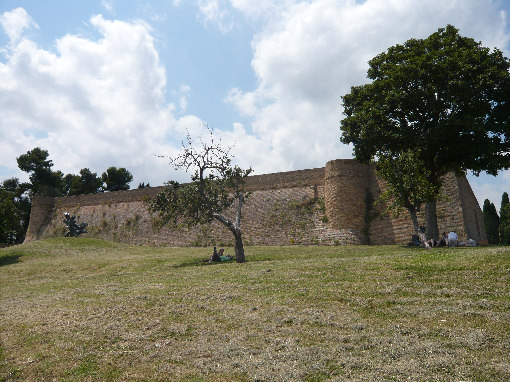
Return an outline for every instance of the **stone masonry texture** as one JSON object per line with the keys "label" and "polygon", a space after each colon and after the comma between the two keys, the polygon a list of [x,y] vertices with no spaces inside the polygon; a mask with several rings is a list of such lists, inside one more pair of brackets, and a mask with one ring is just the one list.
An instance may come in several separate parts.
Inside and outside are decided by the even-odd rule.
{"label": "stone masonry texture", "polygon": [[[375,170],[370,166],[348,158],[328,162],[324,168],[320,168],[253,176],[248,177],[245,187],[251,194],[243,208],[242,228],[245,245],[287,245],[406,244],[413,233],[413,226],[406,210],[396,217],[385,212],[386,206],[377,200],[384,187],[384,182],[377,178]],[[159,227],[157,214],[149,213],[148,202],[164,187],[152,187],[141,189],[66,197],[50,198],[34,197],[26,241],[65,235],[62,213],[67,212],[77,216],[77,222],[88,222],[88,232],[84,237],[93,237],[140,245],[165,246],[233,246],[233,236],[222,224],[216,222],[191,228],[165,226]],[[438,224],[441,232],[454,230],[458,233],[461,240],[473,239],[483,242],[487,240],[482,213],[466,178],[448,174],[445,179],[442,198],[438,203]],[[424,224],[424,214],[418,214],[420,223]],[[226,212],[227,216],[234,217],[234,209]]]}

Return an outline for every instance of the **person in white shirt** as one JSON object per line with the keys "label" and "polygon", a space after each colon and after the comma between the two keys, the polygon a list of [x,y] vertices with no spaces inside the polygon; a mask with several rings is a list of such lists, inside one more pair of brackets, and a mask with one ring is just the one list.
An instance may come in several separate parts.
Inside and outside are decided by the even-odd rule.
{"label": "person in white shirt", "polygon": [[453,231],[448,234],[448,247],[453,247],[457,246],[458,242],[458,236],[455,231]]}

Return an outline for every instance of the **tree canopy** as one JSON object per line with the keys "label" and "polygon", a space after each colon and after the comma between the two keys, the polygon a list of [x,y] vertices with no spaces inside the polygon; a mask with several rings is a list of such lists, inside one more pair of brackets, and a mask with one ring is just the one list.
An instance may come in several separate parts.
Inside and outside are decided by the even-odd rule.
{"label": "tree canopy", "polygon": [[17,159],[18,167],[23,171],[29,174],[31,193],[46,196],[53,196],[60,195],[63,187],[63,173],[60,171],[52,171],[53,162],[48,160],[49,152],[38,147],[37,147],[21,155]]}
{"label": "tree canopy", "polygon": [[118,168],[113,166],[107,169],[102,175],[102,180],[105,184],[104,190],[109,191],[129,190],[130,188],[129,184],[133,179],[132,174],[126,169],[122,167]]}
{"label": "tree canopy", "polygon": [[103,183],[102,179],[97,176],[97,173],[92,173],[88,168],[84,168],[80,170],[80,175],[67,174],[64,178],[64,188],[66,192],[66,195],[75,195],[95,193],[102,192],[103,188]]}
{"label": "tree canopy", "polygon": [[14,244],[23,242],[28,225],[29,220],[31,203],[26,191],[28,190],[29,185],[26,183],[20,183],[17,178],[11,178],[4,181],[0,186],[0,243]]}
{"label": "tree canopy", "polygon": [[345,117],[341,122],[341,142],[353,144],[355,158],[365,163],[389,156],[397,157],[403,153],[418,149],[415,160],[420,163],[417,167],[427,169],[427,181],[437,192],[427,200],[427,228],[429,237],[438,237],[437,220],[435,206],[443,176],[450,171],[462,174],[471,169],[475,174],[485,171],[495,176],[500,169],[510,167],[510,61],[497,49],[489,49],[472,39],[461,36],[455,27],[448,25],[424,39],[411,39],[401,45],[395,45],[369,61],[368,77],[372,82],[364,85],[351,87],[351,92],[342,98]]}

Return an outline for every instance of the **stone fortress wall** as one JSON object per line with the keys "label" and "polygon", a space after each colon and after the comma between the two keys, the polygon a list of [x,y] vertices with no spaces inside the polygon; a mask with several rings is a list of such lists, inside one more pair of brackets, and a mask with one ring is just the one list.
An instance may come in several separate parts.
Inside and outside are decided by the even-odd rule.
{"label": "stone fortress wall", "polygon": [[[350,159],[341,159],[328,162],[324,168],[320,168],[251,176],[247,180],[245,188],[252,192],[243,209],[242,229],[245,245],[301,245],[378,244],[406,244],[413,233],[412,223],[406,210],[398,217],[385,213],[385,206],[377,200],[384,186],[372,167]],[[26,241],[63,236],[65,229],[63,222],[63,212],[69,212],[77,217],[77,222],[88,222],[88,232],[84,237],[94,237],[141,245],[170,246],[233,246],[233,236],[224,226],[217,222],[191,228],[175,227],[158,227],[158,216],[148,211],[147,202],[163,189],[162,186],[124,191],[54,198],[34,198]],[[445,199],[437,203],[439,231],[456,230],[461,240],[473,239],[480,241],[487,241],[482,212],[466,178],[448,174],[444,188]],[[419,214],[419,221],[424,225],[424,216]],[[226,215],[234,216],[233,210]]]}

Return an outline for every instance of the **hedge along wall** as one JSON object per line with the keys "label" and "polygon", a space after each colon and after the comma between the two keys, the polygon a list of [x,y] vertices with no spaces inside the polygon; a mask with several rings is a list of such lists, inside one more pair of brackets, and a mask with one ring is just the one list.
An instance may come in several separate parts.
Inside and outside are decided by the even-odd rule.
{"label": "hedge along wall", "polygon": [[[407,212],[396,218],[384,213],[385,206],[375,202],[384,186],[372,167],[350,160],[335,160],[327,163],[325,168],[295,171],[247,177],[246,189],[253,192],[243,209],[242,227],[245,243],[249,245],[336,244],[406,244],[414,230]],[[225,246],[233,245],[233,236],[224,226],[217,222],[192,228],[158,227],[158,216],[148,212],[147,202],[163,189],[162,187],[149,188],[89,195],[55,198],[34,198],[26,241],[64,235],[63,212],[69,212],[77,216],[78,222],[88,222],[88,236],[141,245],[200,246],[212,245]],[[448,175],[443,193],[448,197],[438,203],[439,228],[444,231],[457,230],[461,239],[486,240],[482,213],[466,179]],[[227,215],[234,216],[233,208]],[[419,215],[420,222],[424,221],[423,216]]]}

